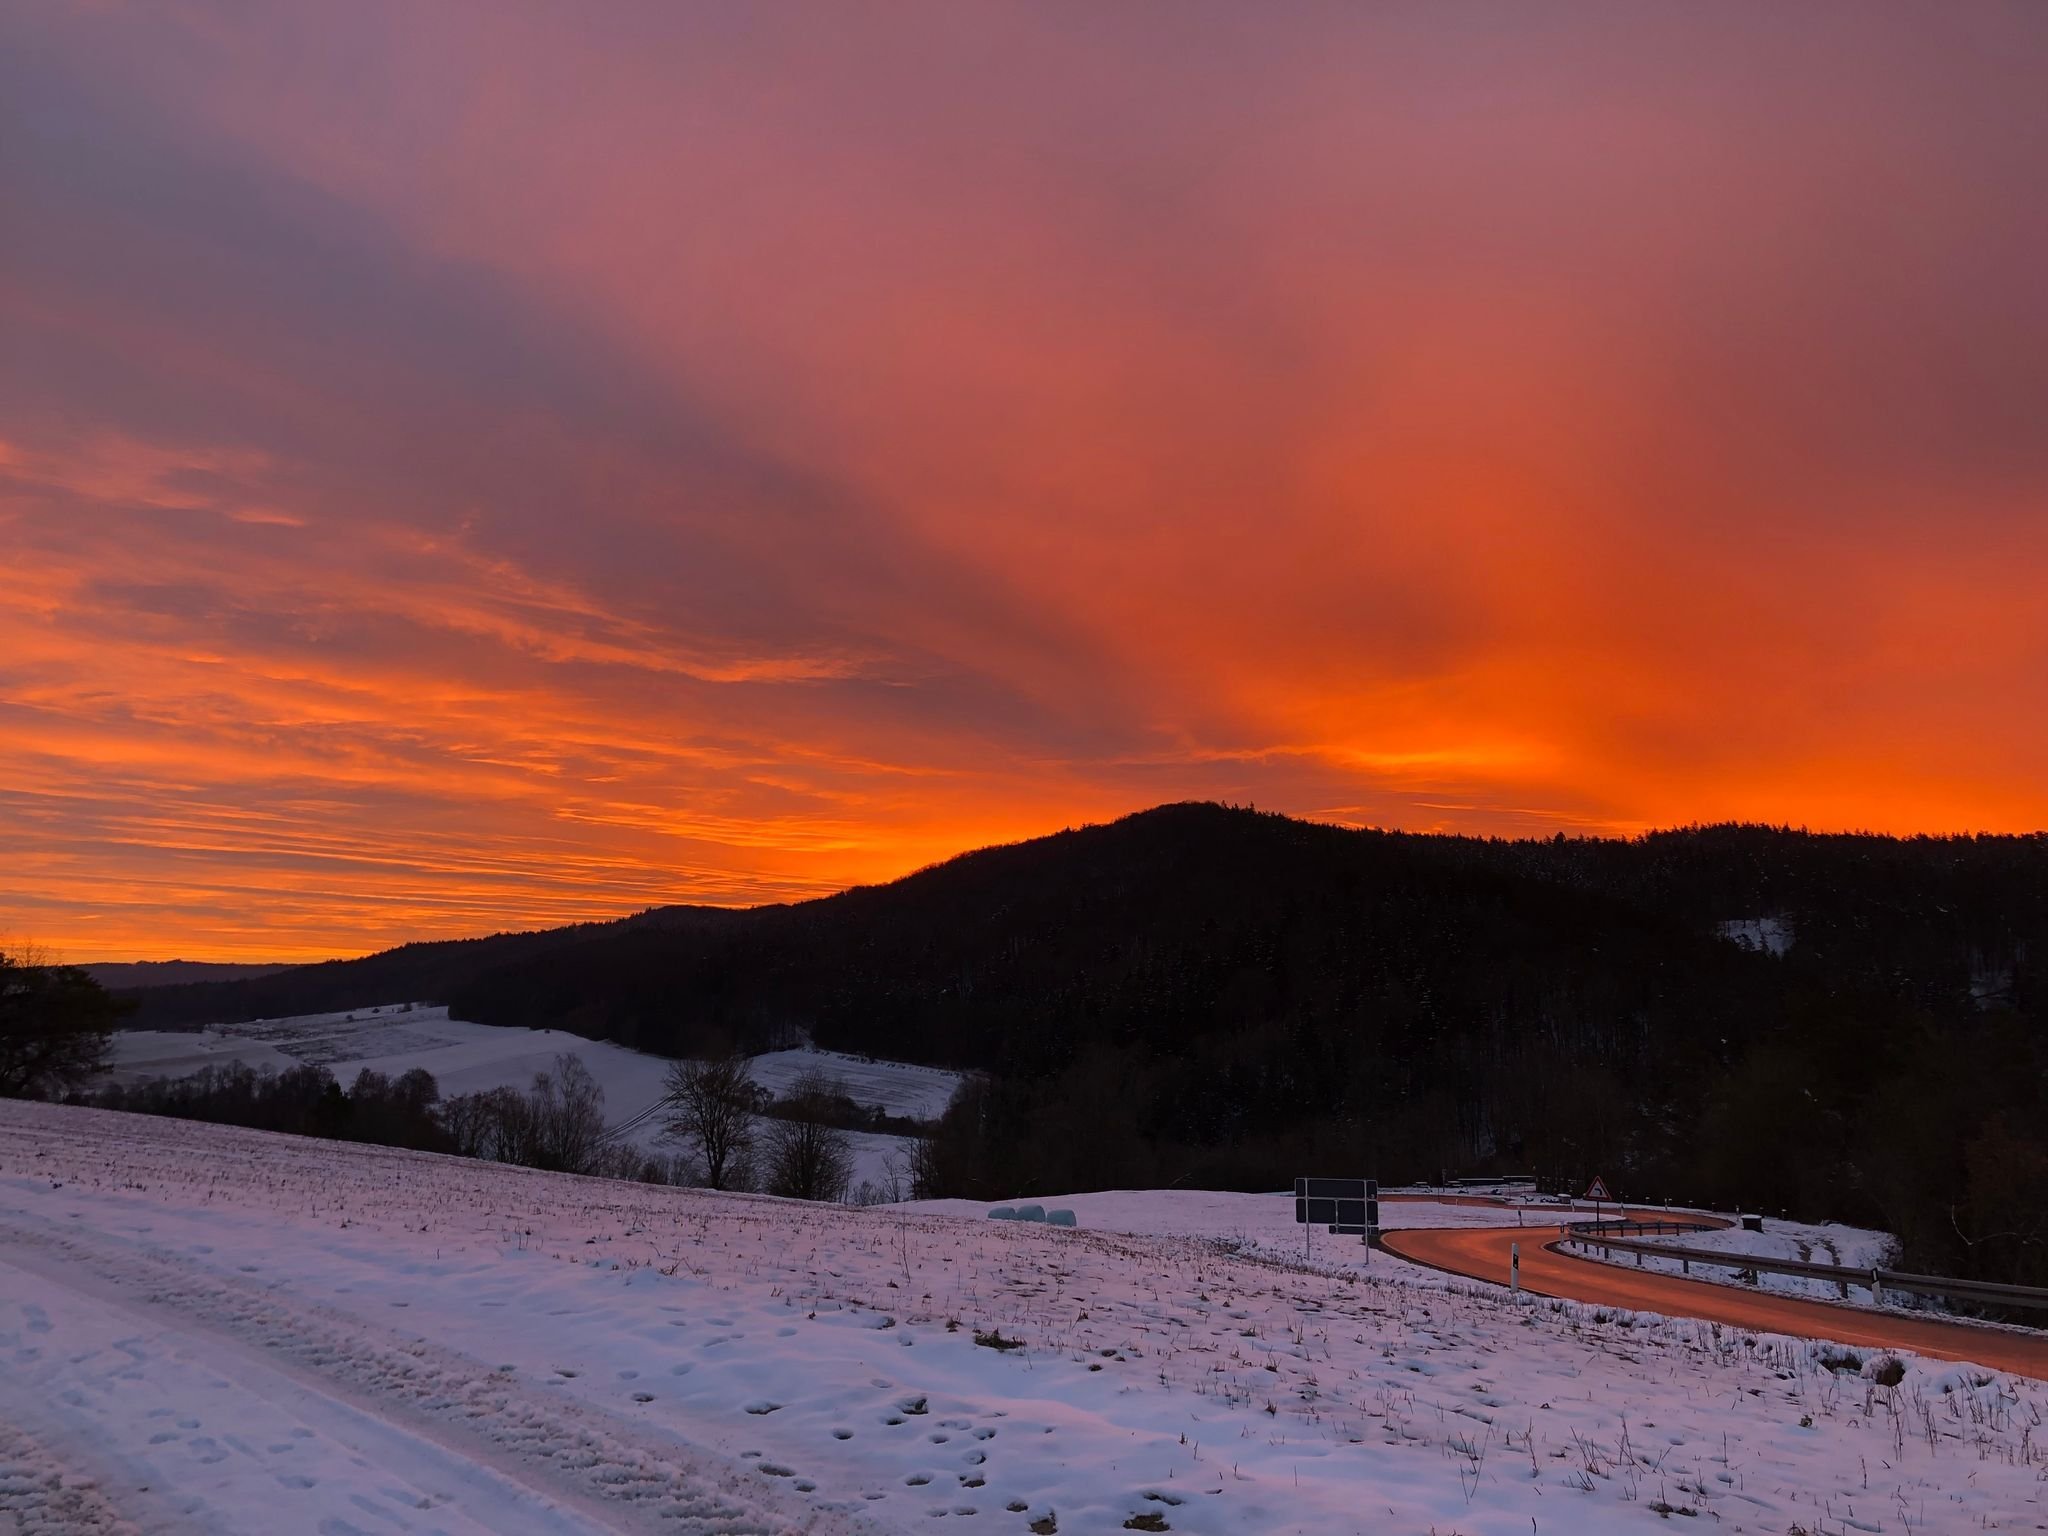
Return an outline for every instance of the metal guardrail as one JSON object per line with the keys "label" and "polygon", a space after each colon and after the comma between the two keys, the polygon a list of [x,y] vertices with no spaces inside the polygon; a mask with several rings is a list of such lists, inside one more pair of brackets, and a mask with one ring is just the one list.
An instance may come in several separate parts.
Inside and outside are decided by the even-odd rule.
{"label": "metal guardrail", "polygon": [[1674,1217],[1647,1220],[1637,1219],[1615,1219],[1567,1223],[1568,1231],[1575,1235],[1582,1234],[1623,1238],[1644,1235],[1678,1235],[1724,1229],[1726,1224],[1720,1221],[1690,1220]]}
{"label": "metal guardrail", "polygon": [[1632,1234],[1715,1230],[1705,1223],[1659,1222],[1588,1222],[1567,1224],[1563,1240],[1583,1249],[1597,1248],[1609,1257],[1614,1250],[1636,1254],[1639,1267],[1646,1256],[1677,1260],[1688,1274],[1693,1263],[1750,1274],[1778,1274],[1834,1282],[1845,1298],[1851,1285],[1869,1289],[1878,1300],[1886,1289],[1996,1306],[2048,1308],[2048,1289],[1923,1275],[1877,1268],[1859,1268],[1725,1251],[1682,1247],[1641,1241]]}

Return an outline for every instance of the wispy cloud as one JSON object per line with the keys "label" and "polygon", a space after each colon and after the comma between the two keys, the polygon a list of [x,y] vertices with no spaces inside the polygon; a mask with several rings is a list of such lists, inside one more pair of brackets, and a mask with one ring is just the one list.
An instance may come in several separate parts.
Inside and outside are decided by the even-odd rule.
{"label": "wispy cloud", "polygon": [[558,9],[370,4],[305,22],[203,6],[10,11],[0,34],[0,830],[11,851],[0,928],[81,955],[306,955],[622,911],[661,900],[782,900],[900,873],[960,848],[1198,794],[1378,825],[1541,833],[1732,817],[1894,829],[2029,828],[2048,822],[2048,444],[2036,416],[2048,383],[2048,233],[2035,187],[2048,141],[2048,19],[2020,8],[1932,26],[1906,9],[1502,14],[1480,33],[1449,14],[1319,10],[1254,24],[1223,6],[1106,14],[1083,30],[1028,11],[766,18],[692,7],[624,6],[601,29]]}

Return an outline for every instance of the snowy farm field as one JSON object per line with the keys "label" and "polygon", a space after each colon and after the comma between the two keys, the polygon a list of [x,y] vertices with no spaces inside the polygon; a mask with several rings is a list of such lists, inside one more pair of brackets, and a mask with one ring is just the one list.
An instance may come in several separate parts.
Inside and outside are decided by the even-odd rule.
{"label": "snowy farm field", "polygon": [[[562,1053],[578,1055],[605,1093],[605,1118],[635,1144],[654,1151],[662,1126],[646,1113],[660,1101],[669,1059],[560,1031],[500,1027],[452,1019],[446,1006],[398,1003],[334,1013],[229,1024],[198,1032],[120,1031],[115,1036],[112,1081],[128,1084],[155,1077],[175,1077],[234,1062],[281,1072],[298,1065],[324,1065],[344,1084],[365,1068],[394,1078],[416,1067],[431,1072],[444,1097],[502,1087],[523,1088]],[[773,1094],[782,1095],[808,1070],[844,1080],[855,1103],[883,1107],[891,1116],[933,1120],[943,1112],[959,1081],[957,1074],[929,1067],[806,1049],[769,1052],[749,1062],[756,1083]],[[880,1189],[902,1173],[908,1138],[853,1132],[853,1185],[868,1180]]]}
{"label": "snowy farm field", "polygon": [[[0,1505],[36,1530],[264,1532],[1187,1531],[1573,1536],[1646,1531],[1668,1516],[1731,1532],[1954,1532],[2048,1524],[2048,1385],[1909,1357],[1895,1387],[1807,1342],[1507,1297],[1398,1263],[1318,1240],[1316,1268],[1299,1265],[1256,1197],[1178,1193],[1075,1198],[1079,1230],[985,1220],[980,1208],[859,1210],[543,1174],[519,1168],[98,1111],[0,1103]],[[1412,1210],[1441,1224],[1461,1207]]]}

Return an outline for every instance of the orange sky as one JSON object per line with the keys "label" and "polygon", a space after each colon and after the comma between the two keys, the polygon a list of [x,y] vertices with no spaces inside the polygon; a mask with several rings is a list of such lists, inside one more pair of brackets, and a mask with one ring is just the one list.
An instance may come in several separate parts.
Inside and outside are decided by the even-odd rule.
{"label": "orange sky", "polygon": [[1727,817],[1899,831],[2048,826],[2048,10],[2038,6],[1245,6],[527,7],[10,7],[0,23],[0,936],[72,958],[301,958],[692,901],[783,900],[895,875],[964,848],[1199,795],[1350,822],[1493,832],[1616,831]]}

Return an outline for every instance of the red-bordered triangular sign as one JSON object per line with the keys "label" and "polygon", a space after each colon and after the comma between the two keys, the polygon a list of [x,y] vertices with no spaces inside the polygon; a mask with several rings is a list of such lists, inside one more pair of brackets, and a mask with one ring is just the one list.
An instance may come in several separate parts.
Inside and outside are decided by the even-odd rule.
{"label": "red-bordered triangular sign", "polygon": [[1607,1188],[1603,1177],[1596,1175],[1582,1198],[1598,1202],[1612,1201],[1614,1198]]}

